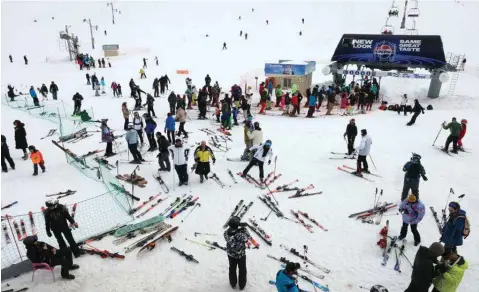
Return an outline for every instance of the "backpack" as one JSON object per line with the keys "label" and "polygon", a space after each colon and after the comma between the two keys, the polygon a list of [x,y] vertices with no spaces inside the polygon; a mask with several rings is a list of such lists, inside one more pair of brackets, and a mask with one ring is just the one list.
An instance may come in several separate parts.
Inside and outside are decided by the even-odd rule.
{"label": "backpack", "polygon": [[427,110],[433,110],[433,106],[432,105],[428,105],[427,108]]}

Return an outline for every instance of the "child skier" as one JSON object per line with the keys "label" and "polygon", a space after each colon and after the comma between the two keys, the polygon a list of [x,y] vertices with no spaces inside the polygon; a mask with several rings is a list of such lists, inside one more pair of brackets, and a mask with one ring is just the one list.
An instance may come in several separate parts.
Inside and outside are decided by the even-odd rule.
{"label": "child skier", "polygon": [[43,173],[46,171],[44,164],[44,162],[43,157],[41,152],[34,147],[36,146],[30,145],[28,148],[30,152],[30,159],[32,160],[34,167],[34,171],[33,176],[37,176],[38,174],[38,165],[41,168]]}

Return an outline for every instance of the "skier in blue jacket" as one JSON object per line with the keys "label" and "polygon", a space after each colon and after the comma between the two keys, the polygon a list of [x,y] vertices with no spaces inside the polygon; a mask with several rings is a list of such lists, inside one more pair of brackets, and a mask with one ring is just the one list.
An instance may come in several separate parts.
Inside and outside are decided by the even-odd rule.
{"label": "skier in blue jacket", "polygon": [[275,284],[278,292],[299,292],[300,290],[298,286],[297,285],[297,280],[292,276],[296,274],[297,274],[297,270],[301,267],[299,263],[288,262],[285,269],[278,271],[276,275],[276,282]]}
{"label": "skier in blue jacket", "polygon": [[400,235],[398,239],[401,240],[405,238],[407,233],[408,228],[409,224],[411,227],[411,231],[414,237],[414,245],[416,246],[420,244],[421,240],[419,232],[417,230],[417,224],[423,219],[425,212],[425,206],[414,194],[410,194],[407,199],[403,200],[399,207],[399,210],[402,214],[403,224],[401,230]]}
{"label": "skier in blue jacket", "polygon": [[29,92],[33,100],[35,106],[40,106],[36,91],[35,90],[33,86],[31,86]]}
{"label": "skier in blue jacket", "polygon": [[448,207],[449,211],[449,217],[444,227],[440,241],[443,242],[446,247],[452,248],[453,252],[457,253],[457,246],[461,246],[463,243],[463,238],[467,238],[470,232],[468,220],[466,216],[466,211],[462,210],[458,202],[450,202]]}
{"label": "skier in blue jacket", "polygon": [[316,103],[316,96],[311,94],[309,97],[308,102],[309,109],[308,112],[307,116],[308,118],[312,118],[315,111]]}
{"label": "skier in blue jacket", "polygon": [[149,142],[150,147],[149,147],[148,151],[153,151],[157,149],[157,146],[154,133],[157,126],[156,122],[153,119],[149,114],[146,113],[142,116],[144,117],[146,126],[145,127],[145,132],[147,136],[147,138]]}
{"label": "skier in blue jacket", "polygon": [[172,113],[168,113],[167,118],[165,121],[165,126],[164,131],[167,135],[168,140],[170,143],[171,144],[175,142],[175,119]]}

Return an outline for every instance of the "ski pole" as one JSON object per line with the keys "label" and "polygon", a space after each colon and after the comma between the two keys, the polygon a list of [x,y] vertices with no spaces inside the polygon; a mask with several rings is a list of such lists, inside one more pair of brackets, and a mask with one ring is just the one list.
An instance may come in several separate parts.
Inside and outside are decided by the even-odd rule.
{"label": "ski pole", "polygon": [[440,128],[440,129],[432,145],[433,147],[435,144],[435,143],[437,140],[442,130],[442,124]]}
{"label": "ski pole", "polygon": [[375,192],[375,196],[373,204],[373,208],[376,208],[376,201],[378,192],[378,188],[376,186]]}
{"label": "ski pole", "polygon": [[457,197],[459,198],[458,203],[460,203],[460,201],[464,198],[465,194],[463,194]]}
{"label": "ski pole", "polygon": [[269,192],[275,201],[278,206],[279,204],[271,190],[267,184],[265,182],[265,185],[267,188]]}
{"label": "ski pole", "polygon": [[274,210],[270,210],[270,213],[264,218],[260,218],[260,220],[264,221],[268,221],[267,220],[273,211]]}
{"label": "ski pole", "polygon": [[196,203],[196,204],[190,211],[183,220],[180,221],[183,222],[193,211],[196,207],[201,207],[201,204],[200,203]]}
{"label": "ski pole", "polygon": [[377,170],[377,168],[372,158],[371,154],[369,154],[369,156],[371,160],[371,162],[372,162],[375,169]]}
{"label": "ski pole", "polygon": [[204,235],[213,236],[217,236],[217,234],[207,233],[195,232],[194,234],[195,238],[197,235]]}

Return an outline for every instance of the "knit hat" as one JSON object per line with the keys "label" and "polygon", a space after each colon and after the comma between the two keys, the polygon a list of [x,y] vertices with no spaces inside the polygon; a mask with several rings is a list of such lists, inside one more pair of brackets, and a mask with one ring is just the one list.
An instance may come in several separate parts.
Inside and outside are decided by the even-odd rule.
{"label": "knit hat", "polygon": [[459,203],[455,202],[450,202],[448,206],[454,209],[459,210],[460,208],[460,207]]}
{"label": "knit hat", "polygon": [[409,193],[408,199],[407,197],[409,203],[414,203],[418,200],[417,199],[415,195],[411,193],[410,195]]}
{"label": "knit hat", "polygon": [[444,255],[445,250],[444,246],[439,242],[435,242],[430,245],[429,249],[432,255],[436,257],[441,256],[443,253]]}

